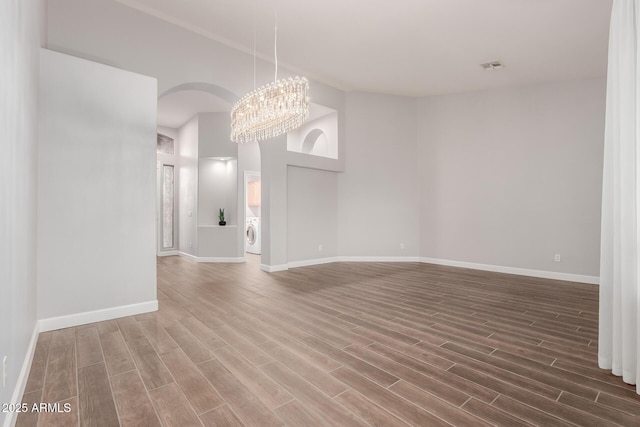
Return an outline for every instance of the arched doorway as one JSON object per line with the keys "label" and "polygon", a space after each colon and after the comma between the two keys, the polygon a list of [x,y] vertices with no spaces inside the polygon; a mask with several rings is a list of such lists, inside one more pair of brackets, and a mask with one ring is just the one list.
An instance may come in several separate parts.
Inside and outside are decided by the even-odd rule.
{"label": "arched doorway", "polygon": [[[229,142],[229,111],[238,97],[226,89],[211,83],[195,82],[178,85],[163,92],[158,99],[158,133],[164,141],[168,137],[174,140],[174,151],[170,154],[158,151],[158,255],[184,255],[202,262],[244,262],[247,243],[247,220],[250,216],[254,222],[260,211],[256,205],[255,198],[251,200],[252,206],[248,205],[245,171],[261,172],[260,151],[257,143],[237,144]],[[219,226],[218,215],[223,208],[227,225]],[[250,254],[258,269],[260,262],[259,255]],[[165,238],[169,233],[173,233],[174,239]],[[256,252],[255,242],[251,252]],[[167,247],[172,241],[174,246]]]}

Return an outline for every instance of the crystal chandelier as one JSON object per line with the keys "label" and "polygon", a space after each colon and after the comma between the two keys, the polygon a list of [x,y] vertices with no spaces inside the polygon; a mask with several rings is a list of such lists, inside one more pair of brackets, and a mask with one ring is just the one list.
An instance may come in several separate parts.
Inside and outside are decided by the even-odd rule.
{"label": "crystal chandelier", "polygon": [[[274,52],[275,60],[275,81],[252,91],[240,99],[233,107],[231,111],[231,141],[241,143],[264,140],[286,133],[300,126],[309,116],[309,87],[308,80],[303,77],[299,77],[277,80],[277,18],[276,16]],[[255,78],[255,49],[254,51],[254,80]]]}
{"label": "crystal chandelier", "polygon": [[286,133],[300,126],[309,116],[308,96],[309,88],[307,78],[296,77],[275,81],[249,93],[236,103],[231,111],[231,140],[237,143],[242,143],[267,139]]}

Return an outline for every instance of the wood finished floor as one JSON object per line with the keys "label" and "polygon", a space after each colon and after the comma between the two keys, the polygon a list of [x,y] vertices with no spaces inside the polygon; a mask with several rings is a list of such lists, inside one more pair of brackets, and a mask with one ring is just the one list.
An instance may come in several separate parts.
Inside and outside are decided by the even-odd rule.
{"label": "wood finished floor", "polygon": [[245,264],[196,264],[177,256],[158,259],[158,312],[43,333],[39,337],[23,402],[70,403],[70,413],[25,413],[19,415],[17,426],[316,426],[413,425],[430,426],[537,425],[640,426],[640,398],[629,385],[596,366],[598,292],[595,286],[422,264],[344,263],[301,268],[272,274],[259,271],[255,257]]}

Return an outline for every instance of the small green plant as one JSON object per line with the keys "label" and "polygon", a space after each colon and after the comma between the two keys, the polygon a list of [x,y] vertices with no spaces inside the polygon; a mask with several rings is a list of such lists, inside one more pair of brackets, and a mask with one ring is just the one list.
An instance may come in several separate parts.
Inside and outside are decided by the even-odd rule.
{"label": "small green plant", "polygon": [[225,209],[221,208],[220,207],[218,217],[219,215],[219,220],[220,222],[224,222],[225,221],[225,217],[224,210]]}

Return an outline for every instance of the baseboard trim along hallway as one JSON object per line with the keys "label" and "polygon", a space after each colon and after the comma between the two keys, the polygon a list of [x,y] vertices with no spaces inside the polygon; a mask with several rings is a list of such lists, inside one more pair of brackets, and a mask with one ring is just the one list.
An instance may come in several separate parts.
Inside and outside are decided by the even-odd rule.
{"label": "baseboard trim along hallway", "polygon": [[208,263],[241,263],[246,262],[246,257],[199,257],[183,252],[179,252],[175,254],[197,262]]}
{"label": "baseboard trim along hallway", "polygon": [[575,274],[540,270],[491,265],[475,263],[422,257],[419,261],[423,263],[457,267],[486,271],[541,278],[558,280],[585,283],[599,285],[599,277],[593,276]]}
{"label": "baseboard trim along hallway", "polygon": [[272,266],[261,264],[261,270],[268,272],[274,272],[283,271],[293,268],[325,264],[336,262],[415,262],[472,269],[477,270],[510,274],[540,278],[592,284],[598,285],[600,277],[567,273],[503,266],[492,265],[451,260],[423,257],[372,256],[339,256],[290,262],[286,264]]}
{"label": "baseboard trim along hallway", "polygon": [[39,320],[39,331],[43,332],[71,327],[107,320],[151,312],[158,310],[158,301],[154,300],[146,302],[122,306],[113,307],[99,310],[49,318]]}

